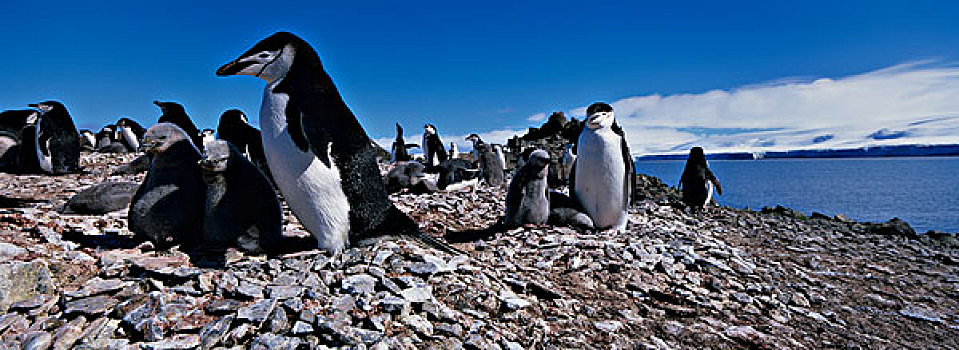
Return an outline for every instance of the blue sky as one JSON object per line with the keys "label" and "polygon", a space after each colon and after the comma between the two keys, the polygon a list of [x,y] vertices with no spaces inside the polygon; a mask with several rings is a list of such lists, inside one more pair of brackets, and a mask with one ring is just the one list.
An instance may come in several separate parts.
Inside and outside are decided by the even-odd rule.
{"label": "blue sky", "polygon": [[[0,109],[18,109],[39,100],[54,99],[65,102],[80,127],[95,128],[125,115],[150,125],[160,115],[152,100],[181,101],[201,128],[213,128],[221,111],[240,107],[256,121],[264,82],[249,77],[215,78],[214,70],[275,30],[289,30],[311,42],[347,101],[372,138],[392,138],[394,121],[402,123],[412,138],[426,121],[436,125],[442,135],[458,136],[476,132],[496,138],[538,123],[538,116],[558,109],[573,114],[595,101],[619,102],[629,114],[616,114],[638,129],[630,134],[634,152],[660,152],[706,140],[688,135],[724,138],[753,133],[825,132],[836,125],[762,123],[769,116],[746,113],[735,123],[725,123],[740,114],[700,115],[686,110],[715,98],[716,91],[740,97],[785,86],[811,86],[822,79],[842,83],[860,77],[888,76],[887,70],[939,77],[918,87],[901,107],[928,100],[923,94],[942,86],[959,86],[953,67],[959,60],[959,6],[956,2],[882,1],[723,2],[719,1],[653,2],[450,2],[309,2],[298,5],[283,1],[179,2],[35,2],[15,1],[4,5],[5,18],[0,24],[0,85]],[[894,128],[912,118],[959,114],[959,106],[944,104],[921,115],[879,118],[891,124],[869,125],[871,110],[848,112],[863,129]],[[642,121],[658,112],[628,102],[656,95],[669,106],[666,111],[690,114],[659,116],[653,125]],[[805,112],[818,98],[797,106],[771,98],[768,103]],[[887,96],[880,93],[853,99],[859,106]],[[717,142],[713,148],[750,146],[738,140]],[[716,136],[701,130],[718,127]]]}

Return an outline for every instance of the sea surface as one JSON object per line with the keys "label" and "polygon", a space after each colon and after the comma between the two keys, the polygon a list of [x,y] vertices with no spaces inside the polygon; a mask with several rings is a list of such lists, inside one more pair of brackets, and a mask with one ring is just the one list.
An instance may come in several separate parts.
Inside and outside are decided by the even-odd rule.
{"label": "sea surface", "polygon": [[[710,167],[723,186],[724,195],[714,196],[720,204],[740,208],[759,209],[763,207],[780,205],[801,211],[807,215],[815,211],[829,215],[841,214],[859,221],[883,222],[895,217],[905,220],[919,233],[936,230],[954,233],[959,231],[959,157],[918,157],[914,158],[804,159],[728,160],[710,160]],[[671,186],[676,186],[686,161],[636,161],[637,172],[658,177]]]}

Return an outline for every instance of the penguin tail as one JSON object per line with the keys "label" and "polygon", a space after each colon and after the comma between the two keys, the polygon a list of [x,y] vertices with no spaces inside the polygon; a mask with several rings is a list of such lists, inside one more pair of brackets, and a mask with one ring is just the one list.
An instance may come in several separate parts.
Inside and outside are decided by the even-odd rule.
{"label": "penguin tail", "polygon": [[392,236],[399,238],[408,238],[435,249],[440,250],[452,255],[466,255],[466,252],[453,247],[447,243],[422,232],[417,223],[404,213],[394,206],[390,206],[385,219],[380,226],[389,226],[375,229],[372,232],[395,232],[394,234],[378,235],[374,237],[366,237],[357,241],[358,245],[368,245],[385,238]]}

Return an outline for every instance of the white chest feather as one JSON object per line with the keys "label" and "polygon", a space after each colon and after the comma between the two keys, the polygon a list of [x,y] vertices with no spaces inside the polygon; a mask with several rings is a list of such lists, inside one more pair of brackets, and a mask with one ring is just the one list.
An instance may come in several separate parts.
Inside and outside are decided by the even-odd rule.
{"label": "white chest feather", "polygon": [[139,141],[135,133],[129,128],[120,128],[123,137],[129,147],[131,147],[133,151],[137,151],[139,148]]}
{"label": "white chest feather", "polygon": [[626,216],[625,194],[624,190],[626,167],[622,154],[620,136],[608,129],[595,130],[586,128],[581,134],[578,143],[578,154],[576,158],[575,194],[597,228],[624,228]]}
{"label": "white chest feather", "polygon": [[289,133],[285,112],[289,96],[282,93],[273,93],[272,89],[279,80],[267,86],[260,114],[261,133],[266,160],[282,195],[301,224],[316,237],[320,248],[332,251],[340,251],[348,244],[349,220],[349,203],[341,185],[340,173],[331,156],[329,168],[310,151],[303,152],[294,143]]}
{"label": "white chest feather", "polygon": [[[51,156],[42,152],[41,146],[40,135],[40,131],[39,122],[38,124],[34,129],[35,135],[34,135],[36,155],[39,162],[40,167],[43,171],[48,173],[52,171],[52,163]],[[44,146],[49,152],[50,148],[50,140],[47,140]]]}

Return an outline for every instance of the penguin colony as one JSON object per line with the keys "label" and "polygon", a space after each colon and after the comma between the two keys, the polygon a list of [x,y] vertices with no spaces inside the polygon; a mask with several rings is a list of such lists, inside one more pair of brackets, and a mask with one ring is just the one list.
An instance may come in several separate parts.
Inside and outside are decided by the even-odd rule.
{"label": "penguin colony", "polygon": [[[317,247],[334,252],[386,237],[406,237],[454,254],[460,251],[421,232],[417,223],[396,208],[387,197],[388,192],[432,193],[468,181],[480,180],[488,186],[507,186],[506,211],[499,223],[508,227],[552,224],[599,230],[625,230],[636,175],[623,130],[617,125],[611,105],[599,102],[589,106],[584,126],[559,159],[551,159],[546,150],[523,149],[514,175],[508,180],[506,156],[501,145],[486,143],[475,133],[465,139],[473,143],[473,152],[461,154],[454,141],[447,150],[434,124],[424,124],[421,145],[405,143],[402,125],[398,124],[388,160],[397,164],[381,178],[375,146],[344,101],[311,46],[292,33],[280,32],[267,37],[216,71],[217,76],[250,75],[266,81],[259,117],[262,132],[253,127],[242,110],[229,109],[220,116],[217,129],[199,130],[180,103],[152,101],[162,111],[155,125],[147,129],[126,116],[94,133],[88,129],[78,131],[64,104],[52,100],[30,105],[33,109],[0,112],[0,172],[55,175],[79,172],[79,151],[111,153],[143,152],[147,153],[117,172],[148,171],[142,183],[106,182],[83,189],[60,209],[63,214],[99,214],[128,208],[128,223],[131,231],[161,247],[179,245],[187,249],[220,250],[232,247],[255,253],[276,253],[283,247],[281,195],[300,222],[314,237]],[[721,185],[709,168],[701,148],[693,147],[680,181],[685,205],[698,210],[709,202],[714,188],[722,195]],[[558,178],[568,185],[568,194],[552,190],[550,163],[559,163]],[[422,147],[422,158],[415,158],[410,150]]]}

